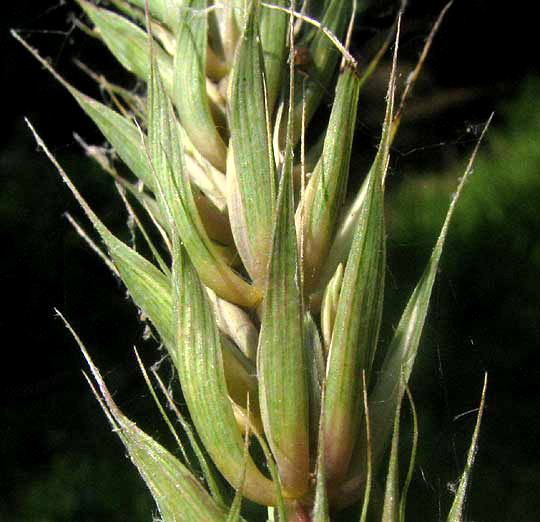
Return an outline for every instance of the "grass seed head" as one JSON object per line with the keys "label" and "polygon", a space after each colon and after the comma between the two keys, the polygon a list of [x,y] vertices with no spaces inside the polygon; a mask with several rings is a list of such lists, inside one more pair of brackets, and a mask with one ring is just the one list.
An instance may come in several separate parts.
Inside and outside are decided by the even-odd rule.
{"label": "grass seed head", "polygon": [[[197,437],[177,410],[204,473],[204,486],[188,461],[176,458],[122,415],[79,339],[99,389],[93,390],[152,492],[164,520],[214,521],[237,520],[242,496],[277,511],[279,521],[329,521],[329,510],[363,500],[362,521],[369,505],[371,477],[377,471],[390,439],[392,448],[382,517],[386,520],[398,520],[397,457],[400,408],[415,358],[455,198],[431,259],[404,312],[381,368],[372,371],[383,310],[385,259],[384,186],[391,142],[399,124],[404,103],[393,114],[400,15],[382,48],[365,70],[360,70],[347,48],[357,11],[357,2],[334,0],[297,6],[287,0],[213,3],[206,0],[114,0],[108,8],[85,0],[77,0],[93,28],[87,31],[102,41],[123,67],[148,85],[145,95],[129,92],[94,75],[114,103],[110,107],[85,95],[64,80],[19,37],[15,35],[70,92],[102,132],[132,175],[123,177],[108,162],[106,170],[157,226],[162,241],[155,245],[137,218],[136,222],[154,257],[147,259],[115,237],[89,207],[58,164],[58,168],[103,240],[114,268],[163,343],[175,368]],[[378,152],[352,204],[345,207],[359,93],[393,38],[396,43]],[[228,507],[208,458],[236,491],[235,501]],[[331,98],[331,110],[320,136],[314,139],[311,127]],[[459,520],[460,506],[456,503],[449,520]],[[262,451],[247,452],[250,443]]]}

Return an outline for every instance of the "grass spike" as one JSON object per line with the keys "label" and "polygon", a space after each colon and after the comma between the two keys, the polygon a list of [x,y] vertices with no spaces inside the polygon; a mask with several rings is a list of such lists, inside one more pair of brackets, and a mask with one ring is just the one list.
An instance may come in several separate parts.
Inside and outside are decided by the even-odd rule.
{"label": "grass spike", "polygon": [[[106,248],[93,241],[70,216],[77,231],[119,277],[166,350],[190,415],[188,422],[154,367],[152,372],[165,399],[156,396],[156,384],[136,354],[146,384],[182,454],[180,460],[123,416],[79,338],[74,335],[88,363],[90,387],[154,497],[163,522],[256,522],[263,508],[272,522],[367,522],[373,515],[387,522],[405,522],[405,503],[415,459],[418,434],[416,413],[408,387],[448,227],[479,146],[478,142],[453,198],[429,263],[411,296],[380,366],[376,358],[383,307],[386,249],[384,192],[391,145],[415,83],[451,1],[442,9],[395,106],[398,41],[405,1],[396,6],[397,17],[372,57],[353,38],[377,8],[367,0],[279,1],[243,0],[111,0],[104,9],[97,0],[75,0],[90,21],[90,28],[77,21],[82,36],[98,39],[137,80],[137,91],[120,87],[86,65],[78,64],[102,92],[106,103],[92,99],[67,82],[17,33],[13,35],[67,90],[110,143],[110,149],[92,147],[77,137],[84,150],[114,181],[129,216],[130,245],[120,241],[90,207],[29,123],[39,148],[43,149],[95,228]],[[356,120],[365,112],[357,100],[396,37],[386,98],[386,108],[378,150],[361,187],[349,207],[344,208]],[[413,440],[407,475],[400,494],[398,475],[400,413],[405,392],[409,397],[413,422]],[[448,522],[460,522],[484,404],[485,390],[466,465]],[[383,499],[374,481],[388,453],[387,492]],[[131,196],[147,211],[155,233],[138,216]],[[139,255],[134,246],[141,232],[152,262]],[[359,510],[347,517],[340,510],[356,502]],[[160,401],[166,402],[178,420],[166,412]],[[116,171],[116,156],[125,164]],[[362,56],[360,74],[355,56]]]}

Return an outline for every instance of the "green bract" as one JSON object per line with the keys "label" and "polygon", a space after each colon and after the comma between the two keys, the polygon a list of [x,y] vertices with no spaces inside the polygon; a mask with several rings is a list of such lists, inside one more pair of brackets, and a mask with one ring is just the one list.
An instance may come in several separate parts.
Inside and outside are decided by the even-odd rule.
{"label": "green bract", "polygon": [[[414,443],[406,484],[401,491],[398,479],[398,451],[402,403],[412,371],[450,219],[471,165],[461,180],[425,272],[411,296],[389,346],[380,346],[379,333],[383,310],[385,259],[384,189],[391,144],[402,113],[394,109],[399,18],[383,49],[362,72],[347,50],[348,35],[363,4],[347,0],[329,0],[298,5],[237,0],[112,0],[108,3],[78,0],[93,29],[121,65],[147,84],[144,96],[107,84],[103,86],[114,96],[114,109],[88,97],[66,82],[15,33],[17,37],[66,88],[103,133],[132,176],[123,178],[108,161],[107,170],[157,226],[161,240],[157,245],[136,220],[154,258],[149,260],[114,236],[90,207],[36,135],[100,235],[114,269],[168,351],[197,437],[178,411],[205,480],[201,479],[180,443],[181,459],[161,446],[121,413],[79,339],[97,385],[94,391],[156,501],[162,521],[243,521],[242,498],[267,507],[270,519],[285,522],[325,522],[341,520],[338,509],[358,502],[358,521],[369,516],[385,522],[405,521],[405,499],[415,455]],[[379,149],[358,193],[347,197],[348,175],[360,91],[395,33],[396,41]],[[478,433],[480,414],[469,457],[448,521],[459,522]],[[320,138],[306,139],[314,114],[332,98],[334,102]],[[372,484],[379,476],[386,477],[381,502],[371,502]],[[374,371],[375,351],[384,350],[383,364]],[[216,469],[236,493],[227,495]],[[386,471],[381,468],[386,453],[390,453]]]}

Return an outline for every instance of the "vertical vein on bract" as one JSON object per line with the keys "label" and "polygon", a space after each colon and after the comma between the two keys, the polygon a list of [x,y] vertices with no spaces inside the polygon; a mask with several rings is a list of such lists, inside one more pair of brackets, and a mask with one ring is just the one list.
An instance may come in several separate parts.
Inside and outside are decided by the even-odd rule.
{"label": "vertical vein on bract", "polygon": [[196,206],[185,166],[181,141],[171,102],[165,94],[155,59],[152,54],[151,63],[151,74],[149,80],[149,142],[151,159],[156,179],[158,201],[169,220],[172,234],[180,236],[193,260],[204,283],[211,288],[220,296],[232,302],[246,306],[254,306],[260,298],[258,291],[238,276],[227,264],[210,241],[202,223]]}
{"label": "vertical vein on bract", "polygon": [[259,4],[252,1],[242,37],[237,48],[232,72],[229,114],[231,136],[232,156],[227,174],[230,178],[229,183],[229,215],[233,232],[239,253],[249,274],[257,287],[262,288],[264,284],[269,252],[275,208],[276,190],[276,174],[270,139],[264,77],[264,64],[258,30]]}
{"label": "vertical vein on bract", "polygon": [[226,165],[226,146],[217,129],[211,114],[206,89],[206,64],[208,32],[207,25],[207,0],[191,0],[182,9],[176,37],[177,41],[174,62],[174,81],[175,105],[178,111],[181,124],[186,131],[190,139],[205,158],[216,168],[224,173]]}
{"label": "vertical vein on bract", "polygon": [[[244,442],[234,416],[227,389],[224,372],[220,338],[210,305],[196,271],[184,249],[176,239],[173,247],[174,253],[173,270],[174,292],[174,300],[178,354],[177,359],[177,368],[183,393],[198,434],[217,467],[229,482],[237,488],[241,485],[244,465]],[[273,483],[263,476],[250,456],[246,463],[246,478],[243,488],[244,495],[249,499],[264,505],[275,505],[275,493]]]}
{"label": "vertical vein on bract", "polygon": [[258,354],[258,370],[261,395],[261,410],[264,428],[277,463],[285,496],[296,498],[307,492],[309,476],[309,416],[306,363],[304,354],[303,309],[298,270],[298,255],[294,219],[292,176],[292,152],[290,146],[286,153],[284,168],[280,184],[265,294],[262,307],[262,320]]}
{"label": "vertical vein on bract", "polygon": [[338,79],[334,101],[321,157],[315,168],[296,213],[296,224],[298,233],[303,235],[304,255],[304,278],[307,295],[317,287],[321,270],[334,236],[346,192],[349,169],[349,163],[356,123],[356,114],[360,80],[355,71],[347,66]]}
{"label": "vertical vein on bract", "polygon": [[368,175],[368,184],[366,197],[360,211],[360,215],[343,277],[328,357],[326,409],[326,452],[328,476],[339,481],[344,480],[356,441],[359,424],[362,416],[362,390],[360,385],[360,376],[365,369],[368,379],[377,344],[381,319],[384,293],[385,249],[383,185],[386,170],[388,166],[390,127],[393,111],[397,45],[388,89],[386,113],[378,152]]}
{"label": "vertical vein on bract", "polygon": [[[285,12],[273,9],[263,8],[261,12],[260,23],[260,37],[263,54],[266,86],[268,114],[272,116],[275,103],[282,86],[283,71],[285,63],[286,53],[286,39],[288,18]],[[289,0],[276,0],[274,4],[286,7],[290,4]]]}

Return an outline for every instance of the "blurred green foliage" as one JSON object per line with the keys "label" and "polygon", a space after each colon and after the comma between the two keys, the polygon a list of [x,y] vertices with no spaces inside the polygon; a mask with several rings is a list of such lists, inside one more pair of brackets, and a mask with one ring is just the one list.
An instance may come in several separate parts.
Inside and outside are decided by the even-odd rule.
{"label": "blurred green foliage", "polygon": [[[481,238],[479,233],[499,227],[498,237],[513,238],[513,247],[519,252],[525,245],[521,242],[531,236],[528,226],[537,224],[537,205],[540,192],[540,147],[538,141],[540,133],[540,106],[538,102],[540,82],[537,78],[530,78],[514,100],[497,109],[494,121],[479,155],[474,164],[474,171],[460,200],[459,207],[452,225],[454,230],[453,234],[463,244],[471,244]],[[435,237],[444,217],[452,191],[456,184],[456,178],[464,166],[442,175],[438,173],[424,172],[405,181],[390,197],[390,212],[396,218],[392,220],[392,233],[396,242],[410,242],[419,235],[423,238]],[[468,125],[469,141],[473,144],[483,125]],[[538,268],[540,261],[540,245],[536,244],[531,254]]]}

